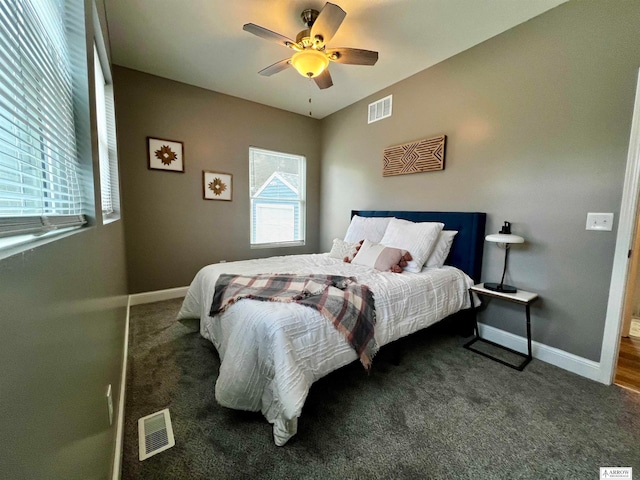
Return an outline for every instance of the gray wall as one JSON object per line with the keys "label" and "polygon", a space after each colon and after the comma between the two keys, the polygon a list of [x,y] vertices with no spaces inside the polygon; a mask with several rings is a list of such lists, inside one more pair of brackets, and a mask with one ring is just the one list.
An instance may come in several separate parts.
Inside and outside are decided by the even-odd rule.
{"label": "gray wall", "polygon": [[[601,347],[637,75],[640,64],[639,1],[571,1],[324,119],[321,194],[321,249],[329,249],[332,238],[343,236],[349,221],[349,209],[402,209],[488,212],[487,233],[497,232],[503,220],[512,221],[514,233],[524,236],[528,244],[511,252],[508,280],[523,289],[541,293],[542,300],[533,310],[532,328],[534,340],[598,362]],[[383,148],[443,133],[447,135],[446,166],[445,171],[382,178],[381,171]],[[493,303],[481,317],[487,324],[524,336],[524,316],[521,309]],[[487,242],[483,270],[484,281],[499,281],[504,251]],[[393,93],[393,117],[367,126],[367,104]],[[584,231],[588,211],[616,213],[614,232]]]}
{"label": "gray wall", "polygon": [[112,384],[115,408],[118,401],[126,309],[126,292],[122,222],[116,222],[103,227],[92,227],[82,232],[0,261],[0,324],[2,331],[0,338],[0,416],[2,423],[3,444],[0,450],[0,478],[48,478],[73,479],[106,478],[111,470],[116,425],[109,426],[105,395],[108,384]]}
{"label": "gray wall", "polygon": [[[126,220],[127,267],[130,292],[135,293],[189,285],[199,268],[211,263],[277,255],[316,252],[318,247],[320,145],[320,121],[310,118],[121,67],[116,67],[114,80],[121,165],[123,208]],[[303,155],[307,158],[307,242],[305,247],[271,249],[250,249],[248,157],[250,146]],[[146,136],[176,140],[184,142],[185,174],[147,169]],[[232,202],[203,200],[202,170],[220,171],[233,174],[233,198]]]}
{"label": "gray wall", "polygon": [[123,229],[121,220],[105,226],[93,225],[80,232],[22,252],[0,260],[0,412],[2,439],[0,451],[0,478],[13,479],[61,478],[70,479],[108,478],[112,467],[116,426],[109,426],[105,396],[107,385],[112,384],[115,407],[119,396],[127,294]]}

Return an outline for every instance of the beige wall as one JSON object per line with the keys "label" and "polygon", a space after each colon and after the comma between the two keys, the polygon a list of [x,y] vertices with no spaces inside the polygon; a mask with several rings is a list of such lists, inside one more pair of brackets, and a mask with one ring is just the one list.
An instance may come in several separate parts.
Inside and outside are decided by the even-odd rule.
{"label": "beige wall", "polygon": [[[189,285],[198,270],[211,263],[277,255],[317,252],[318,242],[320,147],[319,121],[240,99],[120,67],[115,67],[115,87],[121,166],[129,283],[131,293],[142,292]],[[250,146],[303,155],[307,157],[307,242],[305,247],[270,249],[250,249],[248,157]],[[147,169],[146,136],[184,141],[185,174]],[[202,170],[220,171],[233,174],[233,198],[231,202],[202,200]]]}
{"label": "beige wall", "polygon": [[[636,39],[640,6],[637,2],[572,1],[319,121],[120,67],[115,68],[116,100],[122,176],[129,287],[132,293],[188,285],[200,267],[216,261],[329,250],[332,238],[344,235],[352,208],[485,211],[489,216],[487,232],[497,231],[502,221],[511,220],[515,232],[527,238],[527,245],[513,249],[508,281],[543,296],[534,311],[534,340],[598,362],[599,358],[616,234],[584,231],[587,211],[611,211],[618,215],[640,50]],[[308,156],[307,247],[294,249],[256,250],[249,249],[248,151],[250,145]],[[446,169],[441,172],[381,178],[381,157],[383,148],[443,133],[448,135]],[[184,141],[186,174],[147,170],[146,136]],[[233,202],[202,201],[202,169],[223,171],[234,174]],[[487,323],[523,336],[524,332],[520,309],[493,303],[483,317]],[[393,118],[366,125],[367,103],[393,93]],[[499,278],[503,255],[494,245],[485,248],[484,279],[490,281]]]}
{"label": "beige wall", "polygon": [[[120,389],[127,293],[123,229],[121,220],[104,226],[96,220],[91,199],[88,212],[93,225],[75,234],[21,252],[0,260],[0,419],[2,436],[0,451],[0,479],[109,479],[113,460],[116,425],[109,425],[105,395],[108,383],[112,385],[114,404],[116,408]],[[92,145],[81,141],[82,162],[92,163]],[[81,122],[89,128],[88,101],[80,111]],[[91,46],[91,14],[89,10],[88,39]],[[91,1],[84,4],[90,9]]]}
{"label": "beige wall", "polygon": [[[524,289],[539,292],[543,300],[533,309],[533,340],[595,361],[599,361],[616,233],[584,231],[588,212],[615,212],[617,225],[640,54],[638,38],[639,1],[571,1],[353,105],[323,120],[321,214],[320,249],[330,248],[332,238],[343,236],[348,225],[350,209],[386,209],[480,211],[488,213],[487,233],[497,232],[502,221],[512,221],[514,233],[524,236],[528,244],[511,252],[508,281]],[[383,148],[444,133],[448,136],[445,171],[383,178],[380,171]],[[493,303],[482,317],[487,323],[524,336],[524,316],[520,308]],[[393,117],[367,126],[367,104],[393,93]],[[483,280],[499,281],[504,251],[486,243]]]}

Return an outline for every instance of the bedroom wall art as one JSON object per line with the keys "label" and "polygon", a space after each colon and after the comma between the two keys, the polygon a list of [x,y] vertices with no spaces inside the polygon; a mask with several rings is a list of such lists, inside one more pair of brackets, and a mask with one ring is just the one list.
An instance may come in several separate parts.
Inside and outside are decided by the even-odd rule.
{"label": "bedroom wall art", "polygon": [[384,150],[383,159],[383,176],[390,176],[423,172],[444,170],[446,134],[431,138],[419,140],[404,144],[391,147]]}
{"label": "bedroom wall art", "polygon": [[219,200],[232,201],[232,174],[208,171],[203,171],[203,198],[206,200]]}
{"label": "bedroom wall art", "polygon": [[148,169],[161,170],[184,173],[184,149],[183,142],[157,138],[147,137]]}

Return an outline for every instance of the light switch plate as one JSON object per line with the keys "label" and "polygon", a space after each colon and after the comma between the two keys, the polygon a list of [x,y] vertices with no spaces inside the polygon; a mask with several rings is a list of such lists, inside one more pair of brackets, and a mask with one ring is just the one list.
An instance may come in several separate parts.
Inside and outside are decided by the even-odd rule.
{"label": "light switch plate", "polygon": [[612,231],[614,215],[613,213],[588,213],[587,215],[586,230],[605,231]]}

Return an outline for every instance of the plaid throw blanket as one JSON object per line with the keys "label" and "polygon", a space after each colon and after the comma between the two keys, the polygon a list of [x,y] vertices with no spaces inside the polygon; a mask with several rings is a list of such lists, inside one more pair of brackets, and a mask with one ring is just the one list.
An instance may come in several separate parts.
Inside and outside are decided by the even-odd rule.
{"label": "plaid throw blanket", "polygon": [[308,275],[304,276],[284,274],[264,274],[253,276],[223,274],[217,279],[210,317],[223,312],[234,303],[242,299],[251,299],[264,301],[293,302],[316,309],[331,322],[336,329],[341,333],[357,353],[363,366],[369,370],[373,357],[377,352],[378,346],[374,338],[375,310],[373,295],[367,286],[356,283],[355,279],[336,275]]}

